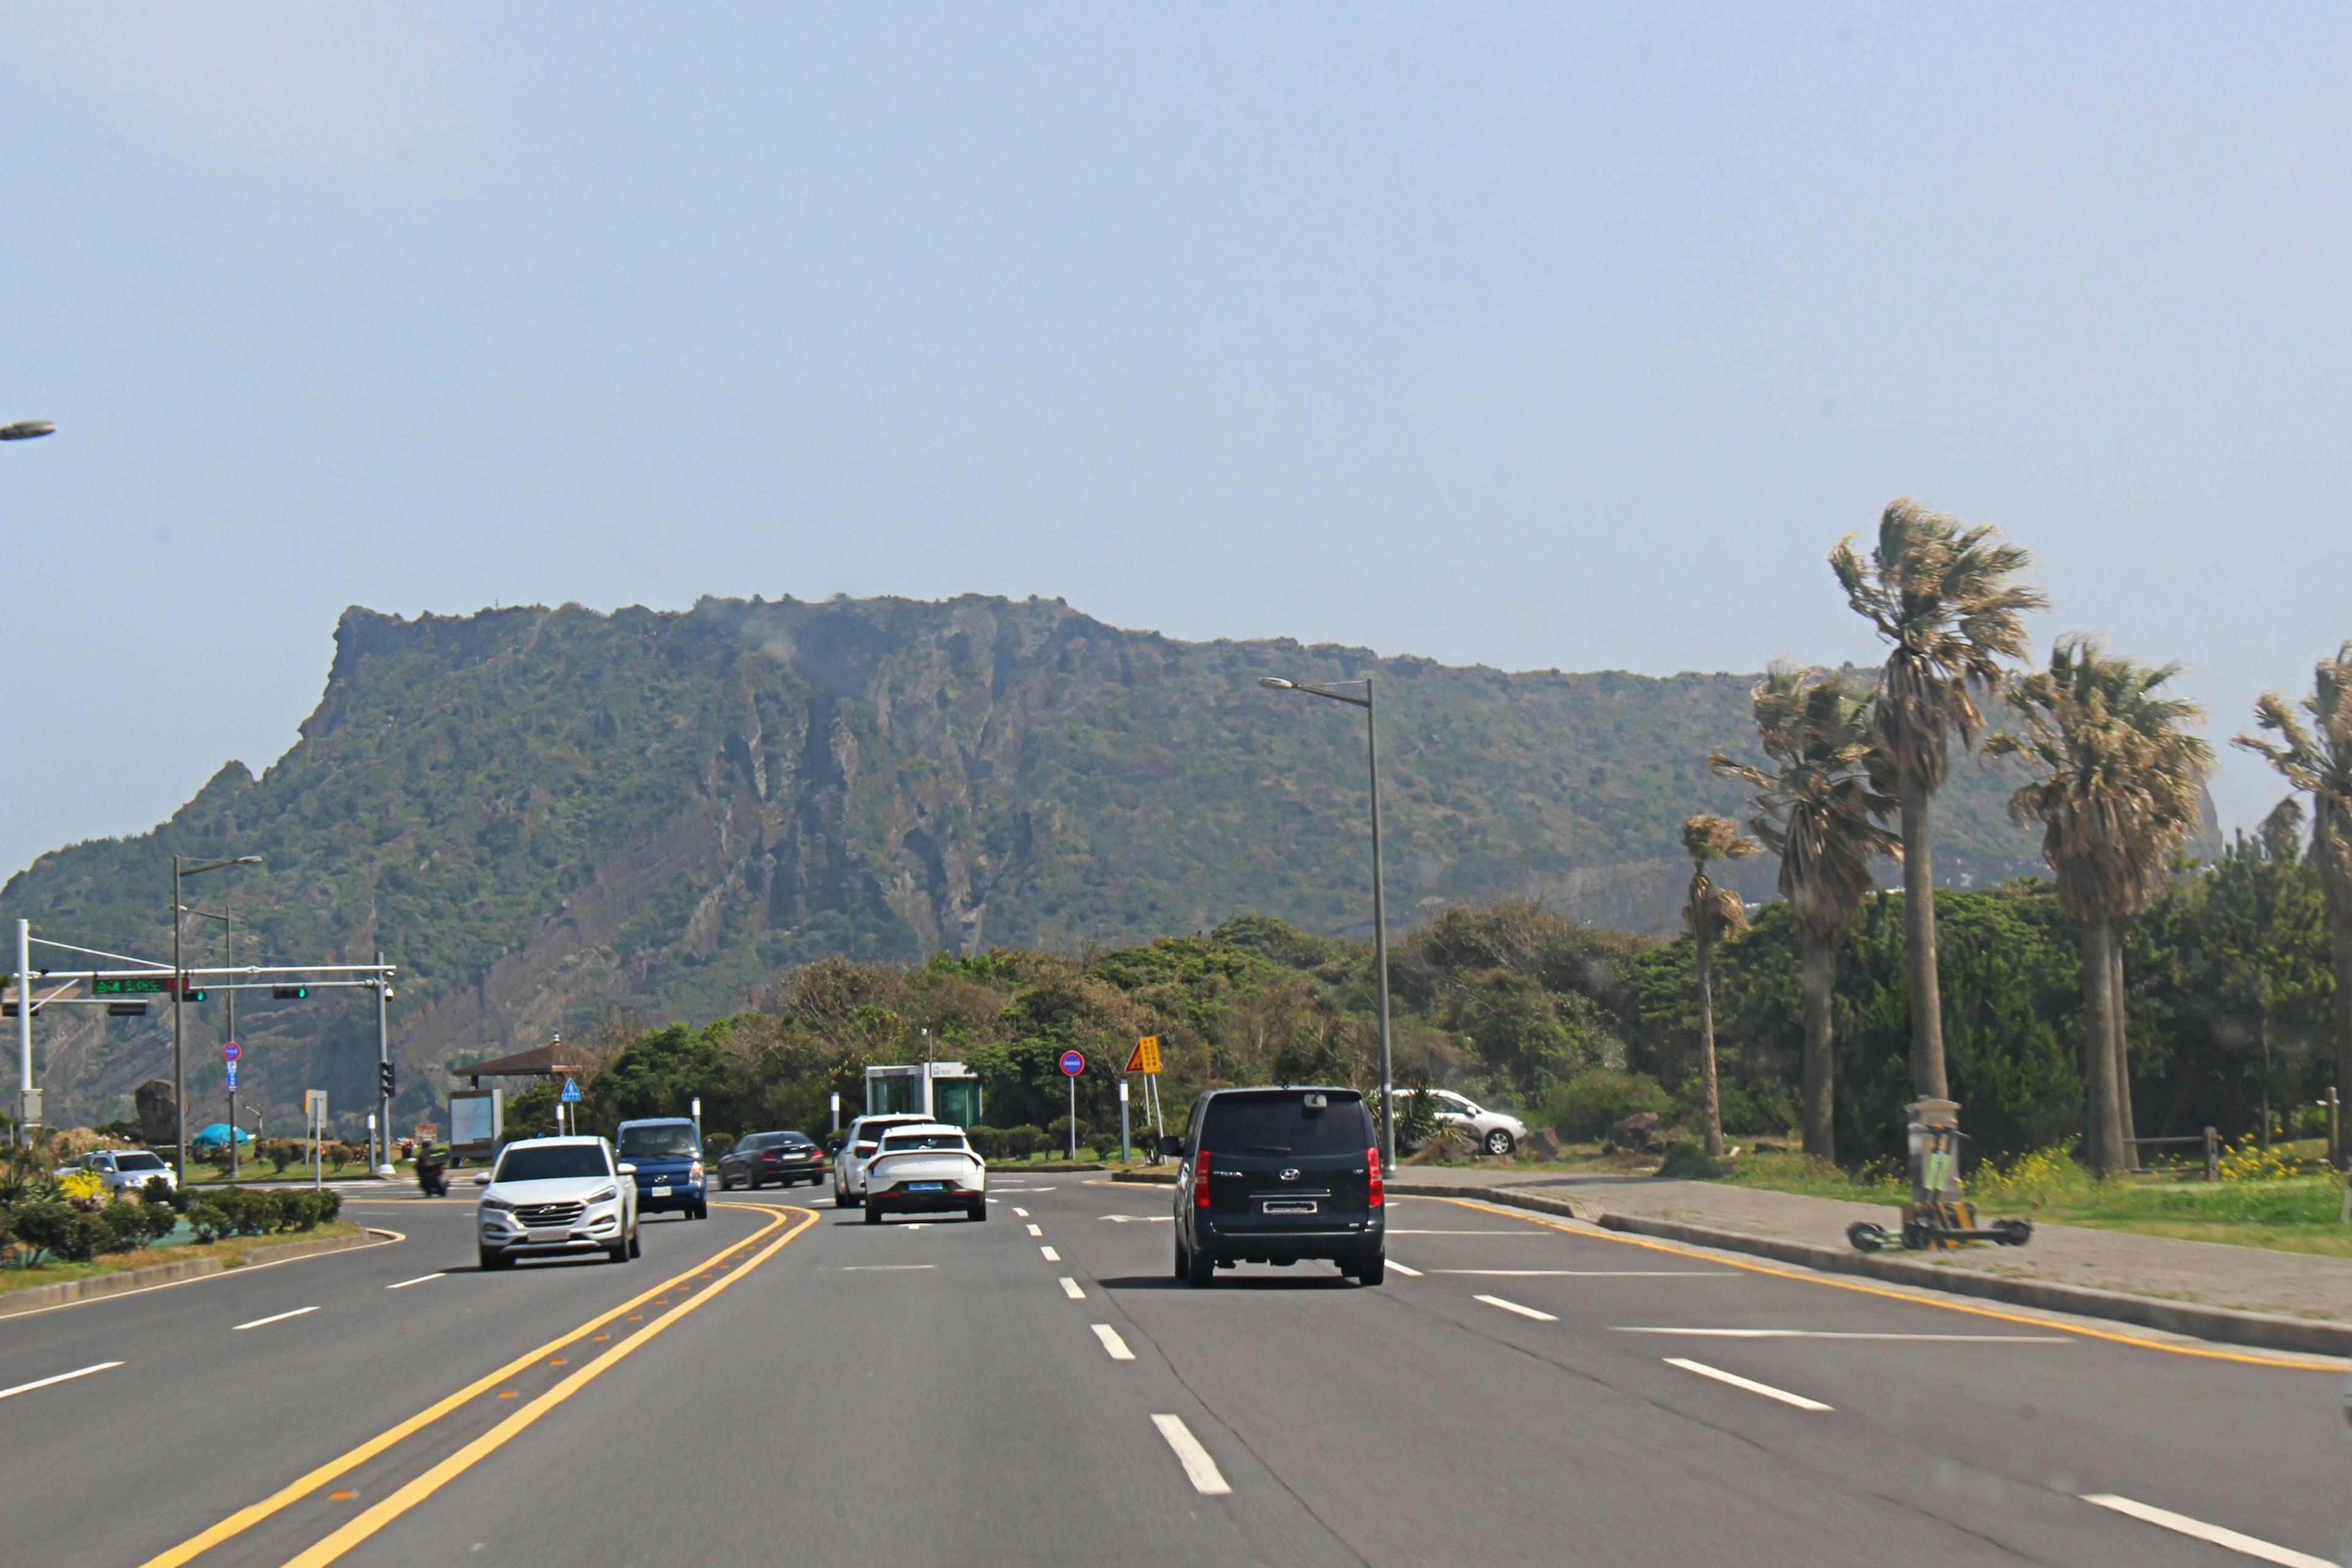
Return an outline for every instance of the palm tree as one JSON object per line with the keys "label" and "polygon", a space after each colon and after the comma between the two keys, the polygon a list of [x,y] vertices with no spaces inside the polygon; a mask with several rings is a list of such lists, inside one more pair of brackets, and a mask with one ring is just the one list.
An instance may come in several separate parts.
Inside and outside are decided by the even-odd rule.
{"label": "palm tree", "polygon": [[2079,924],[2083,955],[2089,1164],[2103,1174],[2132,1163],[2128,1069],[2123,1014],[2122,931],[2126,921],[2145,911],[2164,884],[2175,854],[2201,823],[2204,779],[2213,759],[2210,746],[2181,727],[2202,720],[2201,709],[2160,691],[2179,671],[2177,663],[2156,667],[2106,653],[2095,639],[2075,637],[2056,643],[2047,669],[2015,684],[2008,697],[2025,731],[1990,737],[1988,752],[2030,758],[2042,775],[2015,791],[2010,807],[2013,820],[2043,828],[2043,852],[2054,873],[2060,904]]}
{"label": "palm tree", "polygon": [[2032,558],[1989,526],[1971,527],[1900,497],[1883,512],[1876,544],[1867,561],[1854,551],[1851,534],[1832,552],[1831,564],[1853,607],[1891,645],[1874,706],[1882,790],[1896,799],[1902,834],[1914,1089],[1923,1098],[1949,1099],[1940,1015],[1932,858],[1932,800],[1948,776],[1951,736],[1972,747],[1983,722],[1975,699],[2000,688],[2005,661],[2021,656],[2025,645],[2021,613],[2046,605],[2042,594],[2016,581]]}
{"label": "palm tree", "polygon": [[1714,1032],[1711,969],[1712,952],[1717,942],[1746,925],[1745,902],[1736,890],[1715,886],[1706,868],[1717,858],[1742,858],[1758,853],[1758,844],[1745,837],[1735,823],[1719,816],[1699,815],[1685,819],[1682,827],[1683,844],[1695,867],[1683,914],[1695,941],[1696,975],[1699,994],[1705,1152],[1711,1157],[1720,1157],[1724,1151]]}
{"label": "palm tree", "polygon": [[[2266,693],[2256,704],[2257,726],[2279,737],[2277,743],[2242,734],[2233,743],[2264,756],[2298,792],[2311,795],[2311,858],[2317,868],[2328,920],[2333,974],[2337,1086],[2352,1086],[2352,642],[2345,643],[2335,657],[2317,663],[2314,693],[2293,707],[2282,692]],[[2296,705],[2311,717],[2309,729],[2294,711]],[[2341,1148],[2330,1152],[2340,1162],[2347,1156]]]}
{"label": "palm tree", "polygon": [[1834,1095],[1832,1003],[1837,947],[1859,913],[1863,897],[1874,884],[1870,862],[1897,852],[1898,844],[1878,821],[1894,813],[1895,803],[1874,788],[1867,771],[1874,738],[1870,692],[1846,674],[1775,665],[1751,695],[1761,746],[1776,767],[1770,773],[1719,755],[1708,759],[1715,771],[1757,786],[1752,830],[1780,859],[1778,888],[1787,900],[1801,949],[1804,1022],[1802,1130],[1804,1151],[1825,1160],[1834,1160]]}

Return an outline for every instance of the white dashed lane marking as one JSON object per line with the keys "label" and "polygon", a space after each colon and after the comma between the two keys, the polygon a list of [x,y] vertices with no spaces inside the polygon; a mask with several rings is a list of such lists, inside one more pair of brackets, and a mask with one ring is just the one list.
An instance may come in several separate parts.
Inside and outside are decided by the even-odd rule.
{"label": "white dashed lane marking", "polygon": [[282,1321],[314,1312],[320,1310],[317,1306],[309,1306],[233,1326],[231,1331],[242,1331]]}
{"label": "white dashed lane marking", "polygon": [[1548,1322],[1558,1321],[1557,1316],[1495,1296],[1480,1294],[1474,1299],[1487,1305],[1536,1321]]}
{"label": "white dashed lane marking", "polygon": [[0,1390],[0,1400],[42,1388],[68,1382],[97,1373],[122,1366],[125,1363],[119,1361],[111,1361],[54,1375]]}
{"label": "white dashed lane marking", "polygon": [[2221,1527],[2112,1494],[2083,1494],[2084,1501],[2284,1568],[2338,1568],[2330,1560],[2307,1554]]}
{"label": "white dashed lane marking", "polygon": [[400,1289],[417,1284],[432,1281],[446,1277],[445,1272],[436,1272],[387,1285],[385,1289]]}
{"label": "white dashed lane marking", "polygon": [[1387,1268],[1409,1278],[1423,1278],[1423,1272],[1390,1259],[1386,1265]]}
{"label": "white dashed lane marking", "polygon": [[1136,1357],[1112,1325],[1103,1323],[1091,1324],[1093,1331],[1111,1359],[1118,1361],[1133,1361]]}
{"label": "white dashed lane marking", "polygon": [[1032,1237],[1042,1237],[1042,1228],[1034,1223],[1026,1226],[1027,1234]]}
{"label": "white dashed lane marking", "polygon": [[1040,1252],[1045,1261],[1052,1262],[1060,1262],[1061,1258],[1057,1251],[1052,1246],[1041,1246]]}
{"label": "white dashed lane marking", "polygon": [[1198,1493],[1206,1496],[1230,1495],[1232,1489],[1213,1458],[1179,1416],[1171,1414],[1154,1414],[1151,1420],[1179,1458],[1187,1476]]}
{"label": "white dashed lane marking", "polygon": [[1074,1279],[1069,1277],[1062,1277],[1058,1281],[1067,1298],[1073,1300],[1086,1300],[1085,1292]]}
{"label": "white dashed lane marking", "polygon": [[1811,1412],[1829,1412],[1832,1406],[1694,1361],[1682,1358],[1664,1358],[1666,1363],[1707,1378]]}

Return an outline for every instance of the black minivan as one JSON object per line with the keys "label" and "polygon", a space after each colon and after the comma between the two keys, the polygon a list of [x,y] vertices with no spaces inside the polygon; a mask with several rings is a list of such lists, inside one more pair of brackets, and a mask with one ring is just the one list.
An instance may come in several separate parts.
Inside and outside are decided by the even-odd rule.
{"label": "black minivan", "polygon": [[1185,1136],[1163,1141],[1162,1152],[1181,1159],[1176,1196],[1175,1275],[1196,1288],[1213,1284],[1215,1268],[1244,1261],[1286,1266],[1307,1258],[1336,1261],[1344,1274],[1370,1286],[1384,1280],[1383,1190],[1377,1141],[1362,1095],[1349,1089],[1286,1086],[1211,1090],[1195,1101]]}

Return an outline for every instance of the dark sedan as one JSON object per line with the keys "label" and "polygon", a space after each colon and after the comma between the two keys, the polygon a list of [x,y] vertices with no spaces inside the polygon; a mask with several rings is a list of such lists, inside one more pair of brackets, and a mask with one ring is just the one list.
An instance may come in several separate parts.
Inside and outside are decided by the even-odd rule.
{"label": "dark sedan", "polygon": [[821,1184],[827,1172],[827,1157],[823,1148],[800,1131],[787,1131],[748,1134],[717,1163],[720,1190],[731,1190],[740,1185],[756,1189],[772,1181],[787,1187],[804,1180],[813,1185]]}

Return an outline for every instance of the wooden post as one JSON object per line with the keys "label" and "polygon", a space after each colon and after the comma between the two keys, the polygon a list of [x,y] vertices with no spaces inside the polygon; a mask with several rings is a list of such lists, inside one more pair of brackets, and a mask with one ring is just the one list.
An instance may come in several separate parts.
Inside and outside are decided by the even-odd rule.
{"label": "wooden post", "polygon": [[2330,1085],[2326,1100],[2327,1119],[2327,1152],[2329,1163],[2340,1171],[2347,1165],[2342,1131],[2342,1109],[2337,1086]]}
{"label": "wooden post", "polygon": [[2203,1139],[2205,1179],[2208,1183],[2220,1181],[2219,1159],[2220,1136],[2215,1127],[2208,1126],[2203,1131]]}

